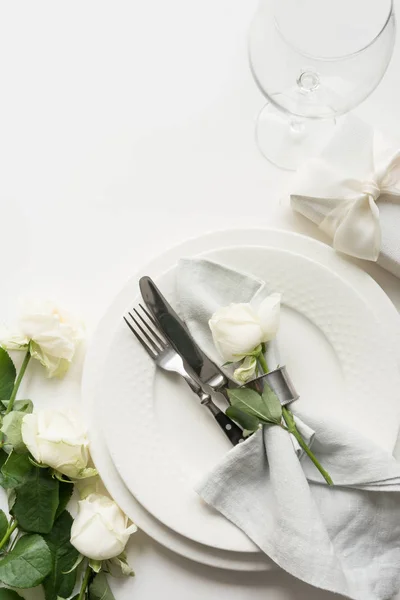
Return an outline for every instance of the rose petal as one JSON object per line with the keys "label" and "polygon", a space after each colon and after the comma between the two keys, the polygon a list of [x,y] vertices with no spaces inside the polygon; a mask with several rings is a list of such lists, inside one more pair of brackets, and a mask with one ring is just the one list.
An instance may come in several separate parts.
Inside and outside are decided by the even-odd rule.
{"label": "rose petal", "polygon": [[37,462],[41,463],[42,459],[40,449],[37,443],[38,429],[38,419],[36,414],[28,414],[23,417],[21,428],[21,433],[23,441],[34,458]]}
{"label": "rose petal", "polygon": [[71,542],[83,555],[96,560],[105,560],[113,558],[122,553],[129,538],[137,529],[134,523],[127,528],[127,518],[113,501],[109,497],[94,493],[78,503],[78,513],[71,530]]}
{"label": "rose petal", "polygon": [[246,354],[250,352],[261,343],[262,332],[257,313],[249,304],[232,304],[227,307],[220,308],[212,317],[209,323],[215,345],[222,357],[226,360],[235,362],[241,359]]}
{"label": "rose petal", "polygon": [[265,298],[258,308],[257,312],[260,322],[262,330],[262,342],[267,342],[272,340],[276,335],[279,328],[280,320],[280,310],[281,294],[277,293],[274,293]]}

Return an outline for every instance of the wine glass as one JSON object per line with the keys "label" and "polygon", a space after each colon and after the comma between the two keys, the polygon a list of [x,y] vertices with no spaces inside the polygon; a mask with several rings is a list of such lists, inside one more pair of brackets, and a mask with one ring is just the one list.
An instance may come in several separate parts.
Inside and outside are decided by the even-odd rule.
{"label": "wine glass", "polygon": [[393,50],[396,28],[393,0],[260,0],[260,5],[251,26],[249,38],[249,55],[252,72],[258,86],[269,102],[261,111],[257,120],[256,135],[258,145],[263,155],[276,165],[291,170],[297,169],[301,162],[318,152],[327,141],[334,130],[335,118],[360,104],[376,87],[382,78],[389,64]]}

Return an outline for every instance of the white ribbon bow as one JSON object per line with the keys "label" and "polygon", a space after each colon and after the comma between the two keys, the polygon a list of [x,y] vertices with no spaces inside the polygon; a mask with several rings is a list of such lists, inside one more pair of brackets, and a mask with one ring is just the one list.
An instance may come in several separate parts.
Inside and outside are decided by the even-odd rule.
{"label": "white ribbon bow", "polygon": [[292,207],[318,224],[321,229],[333,238],[333,245],[335,249],[355,257],[377,261],[381,247],[381,229],[379,219],[378,201],[400,202],[400,150],[393,151],[389,149],[368,124],[354,117],[348,117],[319,157],[308,162],[300,172],[293,185],[295,192],[291,197]]}

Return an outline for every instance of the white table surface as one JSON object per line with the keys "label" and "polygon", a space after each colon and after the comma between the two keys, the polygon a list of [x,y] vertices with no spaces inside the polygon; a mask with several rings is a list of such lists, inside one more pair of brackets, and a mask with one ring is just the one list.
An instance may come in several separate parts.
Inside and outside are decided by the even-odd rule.
{"label": "white table surface", "polygon": [[[173,244],[205,232],[230,227],[273,225],[315,235],[315,229],[300,217],[291,214],[283,197],[292,175],[274,167],[260,156],[254,141],[254,120],[264,101],[252,79],[247,63],[246,34],[257,0],[201,0],[146,0],[71,0],[64,2],[49,0],[16,0],[0,3],[0,177],[2,266],[1,321],[13,322],[17,297],[29,295],[55,297],[85,318],[89,336],[114,295],[141,264]],[[204,567],[172,554],[141,533],[134,536],[128,549],[138,577],[113,586],[117,600],[154,600],[158,597],[177,600],[259,600],[326,600],[338,597],[316,590],[282,573],[240,574]],[[400,49],[398,44],[391,64],[380,86],[355,112],[400,138]],[[64,382],[44,381],[35,365],[31,365],[23,389],[37,404],[79,402],[83,351]],[[400,307],[400,282],[373,264],[368,269],[395,303]]]}

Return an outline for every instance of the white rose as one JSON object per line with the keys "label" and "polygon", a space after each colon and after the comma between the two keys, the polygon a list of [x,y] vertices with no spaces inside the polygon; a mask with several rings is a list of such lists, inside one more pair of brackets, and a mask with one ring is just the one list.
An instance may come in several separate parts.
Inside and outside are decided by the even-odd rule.
{"label": "white rose", "polygon": [[88,469],[89,452],[88,448],[89,444],[86,433],[81,421],[73,411],[63,412],[51,410],[43,410],[36,413],[24,415],[21,430],[23,441],[34,458],[38,463],[46,465],[71,478],[76,479],[94,473],[94,469]]}
{"label": "white rose", "polygon": [[15,334],[5,334],[0,344],[7,349],[23,349],[27,347],[30,341],[30,353],[32,357],[40,361],[43,366],[47,369],[49,377],[60,376],[65,374],[74,355],[77,345],[83,337],[83,330],[82,325],[64,310],[47,301],[25,301],[21,308],[21,316],[19,320],[19,332]]}
{"label": "white rose", "polygon": [[215,345],[223,358],[227,361],[237,362],[253,351],[262,343],[272,340],[275,336],[279,328],[280,306],[281,294],[275,293],[265,298],[256,310],[252,305],[246,303],[234,304],[219,309],[212,317],[209,323]]}
{"label": "white rose", "polygon": [[73,523],[71,531],[71,543],[81,554],[91,559],[100,561],[114,558],[121,554],[124,550],[130,535],[138,530],[135,524],[128,526],[128,519],[115,502],[108,497],[93,492],[85,499],[78,502],[78,514]]}

